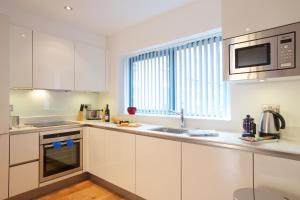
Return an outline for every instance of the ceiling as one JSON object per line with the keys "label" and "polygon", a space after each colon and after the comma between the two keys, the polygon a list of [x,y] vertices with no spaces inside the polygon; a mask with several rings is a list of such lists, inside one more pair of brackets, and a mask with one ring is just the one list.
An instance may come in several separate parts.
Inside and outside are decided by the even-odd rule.
{"label": "ceiling", "polygon": [[[33,15],[44,17],[51,20],[59,21],[78,28],[104,35],[110,35],[130,26],[134,25],[166,12],[199,0],[0,0],[0,7],[7,9],[12,12],[16,12],[21,11]],[[70,11],[64,10],[64,6],[70,6],[74,9]]]}

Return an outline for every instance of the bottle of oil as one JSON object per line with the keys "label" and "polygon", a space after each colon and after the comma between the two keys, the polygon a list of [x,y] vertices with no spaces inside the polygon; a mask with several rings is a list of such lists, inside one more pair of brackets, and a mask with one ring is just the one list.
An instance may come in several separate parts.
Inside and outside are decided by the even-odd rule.
{"label": "bottle of oil", "polygon": [[110,122],[110,113],[109,106],[107,103],[105,111],[105,117],[104,115],[105,121],[106,122]]}

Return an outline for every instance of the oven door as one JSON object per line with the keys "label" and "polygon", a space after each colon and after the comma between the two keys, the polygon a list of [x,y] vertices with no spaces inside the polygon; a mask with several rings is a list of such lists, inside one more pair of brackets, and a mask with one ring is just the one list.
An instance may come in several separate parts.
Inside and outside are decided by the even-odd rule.
{"label": "oven door", "polygon": [[278,47],[277,40],[277,36],[273,37],[267,38],[262,39],[239,43],[235,44],[231,44],[229,47],[230,55],[230,74],[250,73],[253,72],[265,71],[276,70],[277,68],[277,45]]}
{"label": "oven door", "polygon": [[69,174],[82,170],[82,139],[78,139],[80,140],[75,140],[73,145],[68,146],[66,142],[62,142],[60,148],[54,148],[54,144],[44,144],[40,146],[40,153],[41,157],[40,162],[40,182],[44,182]]}

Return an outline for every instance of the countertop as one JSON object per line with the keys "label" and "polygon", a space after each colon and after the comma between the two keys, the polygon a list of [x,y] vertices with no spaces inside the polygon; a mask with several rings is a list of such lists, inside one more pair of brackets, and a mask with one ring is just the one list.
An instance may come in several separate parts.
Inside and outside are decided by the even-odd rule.
{"label": "countertop", "polygon": [[251,144],[243,142],[239,138],[241,133],[223,132],[218,132],[220,136],[210,137],[193,137],[186,134],[176,134],[153,131],[149,130],[149,129],[161,127],[162,126],[147,124],[142,124],[142,126],[133,128],[134,127],[119,127],[115,124],[96,121],[82,121],[75,125],[69,125],[50,127],[39,128],[31,127],[27,127],[14,129],[10,130],[10,134],[21,134],[33,132],[40,132],[53,130],[83,127],[89,126],[90,127],[96,127],[110,130],[114,130],[138,135],[153,137],[196,144],[200,144],[220,147],[240,150],[269,155],[285,158],[296,160],[300,160],[300,143],[295,142],[282,139],[277,142],[256,144]]}

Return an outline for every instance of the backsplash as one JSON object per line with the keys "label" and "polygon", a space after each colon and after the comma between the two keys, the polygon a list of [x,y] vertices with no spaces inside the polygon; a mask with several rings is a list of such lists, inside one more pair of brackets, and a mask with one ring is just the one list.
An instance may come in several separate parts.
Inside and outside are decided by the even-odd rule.
{"label": "backsplash", "polygon": [[93,108],[97,108],[100,106],[99,93],[75,92],[54,91],[42,90],[10,90],[10,104],[13,105],[13,112],[11,112],[11,115],[20,115],[20,117],[26,117],[51,116],[55,115],[60,116],[75,116],[79,110],[81,104],[91,104]]}

